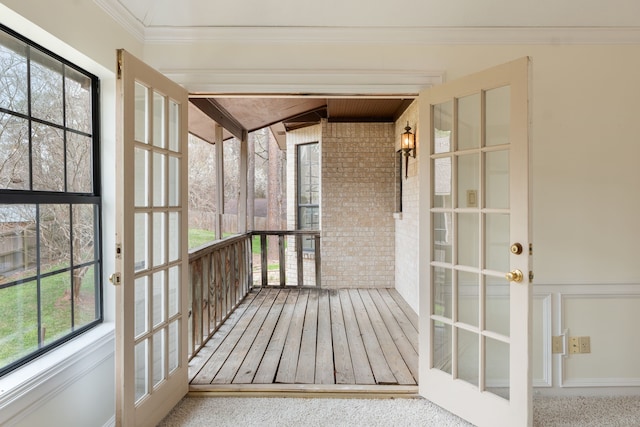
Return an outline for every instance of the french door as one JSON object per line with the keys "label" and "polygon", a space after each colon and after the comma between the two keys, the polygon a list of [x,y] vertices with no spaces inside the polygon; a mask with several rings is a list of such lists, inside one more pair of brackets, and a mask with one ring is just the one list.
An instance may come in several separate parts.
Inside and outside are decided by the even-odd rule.
{"label": "french door", "polygon": [[116,288],[116,424],[122,426],[155,426],[188,391],[187,343],[187,271],[188,267],[187,238],[187,91],[123,50],[118,50],[117,168],[114,178],[117,182],[117,201],[116,272],[113,277]]}
{"label": "french door", "polygon": [[425,136],[423,169],[429,171],[421,177],[421,187],[430,190],[421,207],[421,253],[427,256],[421,259],[420,326],[420,392],[424,397],[479,426],[526,426],[532,424],[531,367],[531,310],[529,196],[529,58],[524,58],[426,90],[419,95],[420,123]]}

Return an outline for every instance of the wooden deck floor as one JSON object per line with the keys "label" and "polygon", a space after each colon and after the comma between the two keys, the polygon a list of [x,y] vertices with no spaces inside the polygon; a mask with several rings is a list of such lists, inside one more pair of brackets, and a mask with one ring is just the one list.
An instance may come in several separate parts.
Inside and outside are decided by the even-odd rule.
{"label": "wooden deck floor", "polygon": [[204,391],[217,385],[288,384],[361,386],[390,385],[416,386],[418,376],[418,333],[417,316],[394,289],[345,289],[337,290],[272,288],[253,290],[207,344],[189,363],[191,391]]}

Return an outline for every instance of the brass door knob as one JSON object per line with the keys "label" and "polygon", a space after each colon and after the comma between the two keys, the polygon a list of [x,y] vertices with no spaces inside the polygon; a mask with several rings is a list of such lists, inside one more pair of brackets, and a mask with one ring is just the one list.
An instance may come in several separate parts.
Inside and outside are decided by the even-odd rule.
{"label": "brass door knob", "polygon": [[511,253],[518,255],[522,253],[523,252],[523,248],[521,244],[519,243],[514,243],[510,248]]}
{"label": "brass door knob", "polygon": [[523,274],[519,269],[515,269],[505,275],[506,279],[511,282],[515,282],[517,283],[522,282],[523,278]]}

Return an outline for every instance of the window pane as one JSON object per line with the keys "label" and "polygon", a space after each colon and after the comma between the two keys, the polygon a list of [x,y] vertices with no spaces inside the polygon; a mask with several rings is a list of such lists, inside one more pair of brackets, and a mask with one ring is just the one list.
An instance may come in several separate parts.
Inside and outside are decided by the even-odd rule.
{"label": "window pane", "polygon": [[147,176],[148,176],[149,160],[149,155],[147,150],[136,148],[134,156],[135,156],[135,207],[141,207],[148,206],[149,200],[149,192]]}
{"label": "window pane", "polygon": [[0,320],[0,335],[4,343],[0,346],[0,366],[4,366],[16,361],[34,351],[38,348],[38,340],[39,332],[38,328],[37,291],[37,284],[35,280],[17,285],[0,289],[0,312],[3,316]]}
{"label": "window pane", "polygon": [[28,81],[25,77],[27,74],[27,47],[24,43],[5,33],[0,30],[0,88],[0,105],[9,110],[24,114],[28,114]]}
{"label": "window pane", "polygon": [[134,137],[137,142],[148,143],[147,133],[148,119],[148,104],[147,99],[148,95],[148,91],[146,87],[136,82],[135,87],[135,110],[134,123],[135,131]]}
{"label": "window pane", "polygon": [[74,328],[77,328],[96,320],[99,313],[96,312],[96,291],[97,293],[96,282],[97,277],[95,266],[91,265],[74,269],[72,277],[73,282],[74,308]]}
{"label": "window pane", "polygon": [[137,213],[135,216],[135,237],[134,235],[135,256],[134,271],[139,271],[148,268],[148,215],[144,213]]}
{"label": "window pane", "polygon": [[67,132],[67,142],[66,146],[67,162],[67,191],[71,192],[88,193],[93,193],[93,179],[92,175],[93,171],[92,164],[93,160],[92,145],[92,138],[73,133]]}
{"label": "window pane", "polygon": [[66,127],[86,133],[92,133],[92,120],[91,113],[92,91],[92,83],[89,77],[69,67],[65,67],[65,74],[66,120]]}
{"label": "window pane", "polygon": [[155,92],[153,94],[153,145],[158,147],[165,148],[166,146],[165,131],[165,97]]}
{"label": "window pane", "polygon": [[182,152],[179,145],[180,141],[180,105],[175,102],[170,100],[169,103],[169,124],[168,122],[169,130],[169,149],[175,152]]}
{"label": "window pane", "polygon": [[165,271],[163,270],[158,272],[153,275],[153,294],[152,298],[153,304],[153,310],[152,314],[153,320],[153,327],[159,326],[158,325],[165,320]]}
{"label": "window pane", "polygon": [[77,205],[72,206],[73,236],[73,258],[76,265],[95,260],[97,257],[95,244],[96,240],[96,231],[95,222],[98,212],[98,206],[89,204]]}
{"label": "window pane", "polygon": [[39,212],[40,241],[39,246],[40,252],[41,274],[50,271],[70,267],[70,261],[71,246],[70,235],[70,205],[41,205]]}
{"label": "window pane", "polygon": [[31,110],[31,114],[37,118],[63,126],[63,80],[62,73],[63,65],[57,60],[36,49],[31,49],[31,72],[30,76],[31,86],[31,97],[32,101]]}
{"label": "window pane", "polygon": [[480,146],[480,125],[481,121],[480,104],[480,93],[468,96],[458,99],[458,119],[457,123],[458,137],[458,150],[463,150],[472,148],[476,148]]}
{"label": "window pane", "polygon": [[37,123],[32,123],[32,156],[33,190],[54,191],[65,192],[65,174],[64,151],[64,133],[61,129]]}
{"label": "window pane", "polygon": [[451,374],[452,370],[451,362],[452,360],[452,329],[450,325],[437,321],[432,321],[433,350],[433,367],[440,370]]}
{"label": "window pane", "polygon": [[168,302],[169,311],[168,316],[171,317],[178,313],[179,309],[180,299],[180,266],[176,266],[169,269],[168,288],[169,289]]}
{"label": "window pane", "polygon": [[153,179],[152,183],[153,191],[153,206],[165,206],[166,182],[166,176],[165,172],[166,166],[166,156],[160,153],[153,153]]}
{"label": "window pane", "polygon": [[158,266],[166,262],[166,214],[161,212],[153,214],[153,244],[152,248],[153,254],[153,266]]}
{"label": "window pane", "polygon": [[164,363],[165,357],[165,330],[164,328],[156,332],[153,336],[153,387],[155,388],[165,377],[165,367]]}
{"label": "window pane", "polygon": [[36,255],[37,251],[36,240],[36,205],[0,205],[0,284],[8,283],[29,277],[33,277],[37,274],[36,267]]}
{"label": "window pane", "polygon": [[135,345],[134,354],[134,372],[135,394],[135,398],[136,402],[148,393],[148,372],[147,368],[148,364],[147,354],[148,350],[148,339],[145,340]]}
{"label": "window pane", "polygon": [[180,220],[180,212],[169,212],[169,232],[168,236],[169,240],[169,257],[168,261],[171,262],[179,259],[180,255],[181,247],[180,236],[181,238],[180,229],[181,225]]}
{"label": "window pane", "polygon": [[30,185],[29,176],[29,152],[28,121],[26,120],[3,113],[0,113],[0,188],[5,189],[29,189]]}
{"label": "window pane", "polygon": [[[180,203],[180,158],[172,156],[169,156],[168,185],[169,198],[168,203],[169,206],[178,206]],[[210,176],[206,178],[213,180],[213,177]]]}
{"label": "window pane", "polygon": [[452,148],[451,140],[451,136],[453,128],[453,101],[449,101],[444,103],[435,105],[433,106],[434,142],[433,153],[441,153],[450,152]]}
{"label": "window pane", "polygon": [[179,348],[180,350],[179,330],[180,320],[178,319],[170,323],[168,331],[169,335],[168,347],[169,363],[169,375],[179,366]]}
{"label": "window pane", "polygon": [[72,305],[71,290],[71,272],[65,272],[41,278],[40,293],[42,317],[41,335],[45,344],[50,343],[63,336],[72,330],[72,320],[71,309]]}
{"label": "window pane", "polygon": [[134,334],[136,338],[148,330],[148,315],[147,317],[148,309],[149,294],[148,285],[148,276],[143,276],[135,279],[134,298]]}

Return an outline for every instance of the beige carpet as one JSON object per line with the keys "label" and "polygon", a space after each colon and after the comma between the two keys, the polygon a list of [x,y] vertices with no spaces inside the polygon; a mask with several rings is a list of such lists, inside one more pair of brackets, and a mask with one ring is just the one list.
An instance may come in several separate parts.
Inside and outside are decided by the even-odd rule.
{"label": "beige carpet", "polygon": [[[424,399],[338,399],[316,398],[219,398],[188,397],[181,401],[159,426],[166,427],[189,426],[243,427],[260,426],[296,427],[300,426],[311,427],[386,426],[402,427],[409,426],[434,427],[473,426]],[[534,427],[575,427],[640,426],[640,396],[614,398],[608,397],[552,398],[535,398],[534,403]]]}

